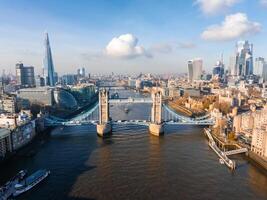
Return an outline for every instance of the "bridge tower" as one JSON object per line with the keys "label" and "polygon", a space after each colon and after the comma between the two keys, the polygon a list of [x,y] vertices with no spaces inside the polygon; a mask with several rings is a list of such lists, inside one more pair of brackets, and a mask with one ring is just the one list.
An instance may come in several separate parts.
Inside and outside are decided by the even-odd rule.
{"label": "bridge tower", "polygon": [[97,132],[99,136],[105,136],[111,133],[112,129],[111,130],[111,125],[109,119],[109,91],[105,89],[99,91],[99,122],[97,125]]}
{"label": "bridge tower", "polygon": [[149,130],[151,134],[158,136],[164,133],[164,127],[162,121],[162,95],[160,91],[155,91],[157,92],[153,92],[151,96],[152,96],[152,101],[153,101],[152,105],[151,114],[151,122],[149,126]]}

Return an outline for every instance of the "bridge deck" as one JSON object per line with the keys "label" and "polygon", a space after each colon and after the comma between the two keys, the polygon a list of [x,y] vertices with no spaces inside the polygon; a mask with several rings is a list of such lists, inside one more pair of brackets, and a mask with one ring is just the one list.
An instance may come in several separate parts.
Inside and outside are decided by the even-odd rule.
{"label": "bridge deck", "polygon": [[113,104],[117,104],[132,103],[152,103],[152,99],[150,98],[120,98],[118,99],[109,99],[109,103]]}
{"label": "bridge deck", "polygon": [[[92,124],[96,124],[97,119],[99,118],[94,118],[94,116],[99,115],[99,104],[96,104],[92,109],[85,111],[74,117],[68,120],[61,119],[52,117],[50,118],[46,118],[46,126],[54,126],[63,125],[68,126],[75,125]],[[207,118],[211,116],[207,115],[199,118],[190,118],[182,116],[176,113],[167,106],[168,105],[163,104],[164,114],[165,112],[164,117],[161,121],[165,124],[176,125],[213,125],[215,121],[211,118]],[[150,98],[121,98],[117,99],[109,99],[109,102],[112,104],[137,103],[152,103],[152,99]],[[123,124],[132,123],[139,124],[141,125],[145,123],[151,123],[148,121],[144,122],[144,120],[119,120],[117,121],[112,121],[115,123],[125,123]]]}

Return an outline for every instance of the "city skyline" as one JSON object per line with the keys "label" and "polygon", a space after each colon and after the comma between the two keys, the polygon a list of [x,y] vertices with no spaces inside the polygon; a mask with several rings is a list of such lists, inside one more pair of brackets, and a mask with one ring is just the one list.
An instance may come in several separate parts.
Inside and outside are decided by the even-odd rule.
{"label": "city skyline", "polygon": [[[126,3],[122,1],[108,2],[103,1],[78,3],[71,1],[46,2],[42,1],[16,1],[16,3],[0,2],[1,8],[0,20],[2,25],[0,29],[0,42],[5,48],[1,48],[0,55],[1,62],[0,69],[13,72],[15,64],[19,61],[35,67],[37,74],[41,74],[43,56],[43,34],[46,30],[50,35],[53,48],[53,55],[54,67],[59,74],[66,73],[74,73],[77,67],[84,66],[86,70],[94,73],[111,72],[134,73],[151,71],[161,73],[187,72],[187,61],[200,56],[203,60],[203,69],[210,72],[222,53],[224,54],[225,68],[229,67],[229,57],[235,53],[235,45],[238,40],[247,40],[254,45],[254,57],[267,57],[264,38],[267,13],[266,1],[257,0],[252,2],[247,0],[220,0],[215,3],[208,4],[206,0],[191,1],[181,1],[175,3],[171,1],[163,2],[148,1],[144,3],[140,1],[133,1]],[[235,30],[231,31],[234,26]]]}
{"label": "city skyline", "polygon": [[0,200],[19,198],[27,200],[80,200],[93,199],[104,200],[137,199],[156,200],[196,199],[203,200],[248,199],[267,200],[267,39],[267,0],[100,0],[0,0],[0,168]]}

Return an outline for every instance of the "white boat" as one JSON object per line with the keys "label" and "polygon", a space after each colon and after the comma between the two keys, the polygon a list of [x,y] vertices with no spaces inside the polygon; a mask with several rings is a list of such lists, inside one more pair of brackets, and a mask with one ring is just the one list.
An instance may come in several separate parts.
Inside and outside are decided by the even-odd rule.
{"label": "white boat", "polygon": [[50,172],[51,171],[43,170],[39,170],[37,171],[31,175],[27,177],[23,180],[18,183],[14,186],[14,190],[13,195],[14,197],[19,195],[31,189],[39,183],[49,176]]}
{"label": "white boat", "polygon": [[22,180],[24,179],[27,173],[27,171],[25,170],[21,170],[18,174],[9,181],[2,187],[0,187],[0,200],[6,200],[13,196],[14,192],[14,186]]}

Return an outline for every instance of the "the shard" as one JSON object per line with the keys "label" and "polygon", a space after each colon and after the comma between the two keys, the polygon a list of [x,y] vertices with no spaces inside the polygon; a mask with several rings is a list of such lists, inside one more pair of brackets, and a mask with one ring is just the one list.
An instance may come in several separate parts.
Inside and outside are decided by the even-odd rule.
{"label": "the shard", "polygon": [[49,40],[48,33],[45,33],[45,56],[43,62],[43,74],[45,81],[45,85],[51,86],[55,86],[54,69],[52,57],[52,54],[50,45]]}

